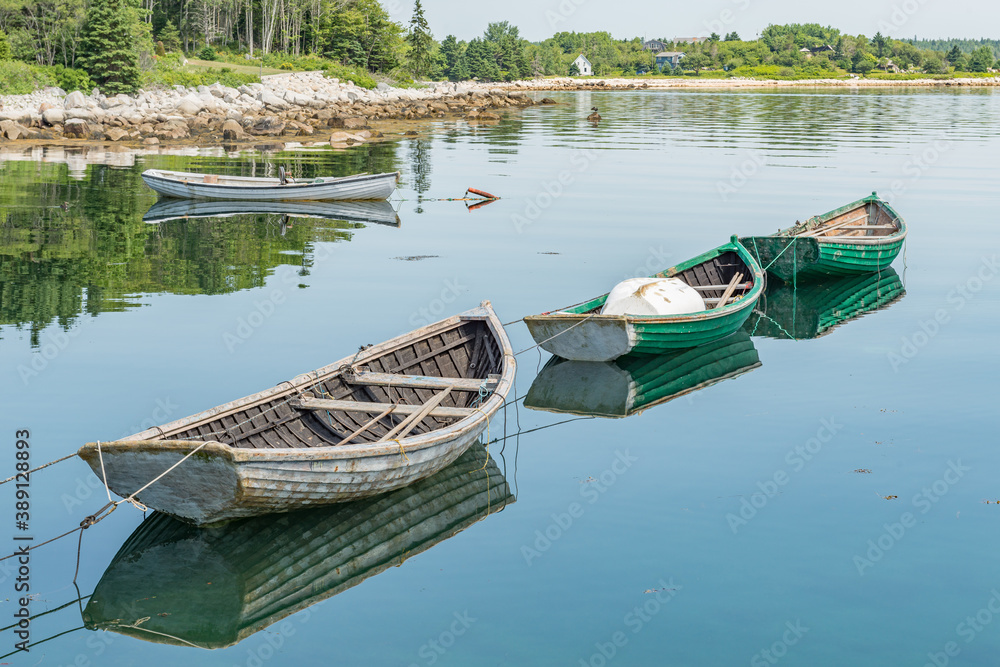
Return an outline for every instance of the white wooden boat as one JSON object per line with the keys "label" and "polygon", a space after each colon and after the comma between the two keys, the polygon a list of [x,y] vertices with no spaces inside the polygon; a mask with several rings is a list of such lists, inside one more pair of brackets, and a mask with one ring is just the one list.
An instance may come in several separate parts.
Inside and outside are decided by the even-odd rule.
{"label": "white wooden boat", "polygon": [[185,199],[210,199],[272,201],[311,200],[377,200],[389,198],[395,188],[399,172],[376,174],[363,174],[345,177],[323,177],[311,179],[267,178],[205,174],[150,169],[143,172],[141,176],[147,185],[162,195]]}
{"label": "white wooden boat", "polygon": [[231,646],[293,614],[343,592],[388,569],[396,567],[516,501],[503,474],[481,443],[476,443],[452,464],[426,480],[378,497],[274,516],[253,517],[204,530],[157,512],[142,522],[124,543],[104,573],[82,615],[87,629],[110,631],[150,642],[211,649]]}
{"label": "white wooden boat", "polygon": [[508,338],[488,301],[479,307],[374,346],[361,349],[356,354],[266,390],[114,442],[88,443],[77,452],[112,491],[128,498],[192,452],[196,452],[136,496],[144,505],[198,524],[353,500],[392,491],[434,474],[455,460],[476,440],[504,402],[515,376],[515,364]]}
{"label": "white wooden boat", "polygon": [[143,216],[143,221],[150,224],[195,218],[217,217],[221,218],[242,215],[283,215],[296,218],[312,218],[378,224],[400,227],[400,220],[389,201],[259,201],[197,200],[164,198],[157,200]]}

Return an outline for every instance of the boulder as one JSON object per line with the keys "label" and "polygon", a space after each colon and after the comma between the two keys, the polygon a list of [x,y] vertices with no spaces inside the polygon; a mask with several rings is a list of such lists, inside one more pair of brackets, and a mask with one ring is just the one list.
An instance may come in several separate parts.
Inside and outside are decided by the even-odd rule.
{"label": "boulder", "polygon": [[204,101],[195,95],[188,95],[181,99],[176,106],[176,111],[182,115],[191,116],[195,115],[204,108]]}
{"label": "boulder", "polygon": [[542,99],[540,103],[544,105],[549,105],[558,104],[555,100],[551,98],[546,97]]}
{"label": "boulder", "polygon": [[64,137],[71,138],[86,138],[89,134],[89,127],[87,122],[82,119],[74,118],[66,121],[64,125],[63,132]]}
{"label": "boulder", "polygon": [[155,136],[160,139],[182,139],[190,136],[190,132],[186,123],[181,120],[169,120],[156,126],[154,130]]}
{"label": "boulder", "polygon": [[83,93],[77,90],[70,93],[65,97],[63,104],[65,109],[83,108],[87,106],[86,99]]}
{"label": "boulder", "polygon": [[340,116],[331,118],[328,122],[329,126],[334,128],[351,129],[362,129],[367,128],[367,119],[362,116]]}
{"label": "boulder", "polygon": [[51,108],[42,112],[42,120],[48,125],[55,125],[63,123],[65,119],[65,112],[61,109],[55,108]]}
{"label": "boulder", "polygon": [[279,135],[284,131],[286,124],[283,120],[275,116],[265,116],[252,125],[249,130],[250,134],[261,136],[275,136]]}
{"label": "boulder", "polygon": [[286,110],[290,108],[290,106],[287,102],[268,90],[261,90],[257,98],[261,103],[268,107],[278,110]]}
{"label": "boulder", "polygon": [[143,144],[149,146],[155,146],[159,145],[159,140],[155,137],[148,137],[143,140]]}
{"label": "boulder", "polygon": [[105,139],[109,141],[116,142],[122,140],[128,136],[128,132],[123,129],[119,127],[112,127],[105,132]]}
{"label": "boulder", "polygon": [[241,125],[236,120],[230,119],[225,122],[222,127],[223,138],[228,141],[242,140],[246,136]]}

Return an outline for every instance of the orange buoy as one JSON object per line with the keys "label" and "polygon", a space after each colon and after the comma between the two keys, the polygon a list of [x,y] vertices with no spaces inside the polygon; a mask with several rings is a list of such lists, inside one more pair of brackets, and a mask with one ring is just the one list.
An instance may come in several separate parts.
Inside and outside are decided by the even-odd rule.
{"label": "orange buoy", "polygon": [[500,198],[485,191],[469,187],[466,192],[476,194],[488,199],[498,199]]}

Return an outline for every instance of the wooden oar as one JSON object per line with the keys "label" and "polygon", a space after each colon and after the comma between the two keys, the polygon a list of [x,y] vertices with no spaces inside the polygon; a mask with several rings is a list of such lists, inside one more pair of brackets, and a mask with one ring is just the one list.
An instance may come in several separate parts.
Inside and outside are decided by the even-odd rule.
{"label": "wooden oar", "polygon": [[392,439],[401,439],[407,435],[435,408],[439,405],[446,396],[451,392],[451,388],[447,387],[441,392],[435,395],[424,404],[421,409],[402,422],[377,441],[382,442]]}
{"label": "wooden oar", "polygon": [[736,273],[733,277],[719,301],[715,306],[716,309],[726,304],[727,301],[735,290],[738,283],[743,277],[743,273]]}

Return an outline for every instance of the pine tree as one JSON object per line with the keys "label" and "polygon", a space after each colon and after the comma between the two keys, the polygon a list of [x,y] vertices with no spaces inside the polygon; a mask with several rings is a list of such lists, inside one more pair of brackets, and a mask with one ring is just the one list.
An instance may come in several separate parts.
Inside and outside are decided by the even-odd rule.
{"label": "pine tree", "polygon": [[80,60],[87,72],[105,94],[132,93],[139,89],[141,77],[136,41],[138,26],[134,25],[136,15],[126,3],[129,0],[94,0],[88,11],[80,44]]}
{"label": "pine tree", "polygon": [[6,33],[2,30],[0,30],[0,61],[8,60],[12,60],[12,54]]}
{"label": "pine tree", "polygon": [[410,48],[408,55],[410,69],[414,76],[418,78],[426,76],[430,70],[433,63],[432,49],[434,41],[424,14],[423,8],[420,0],[416,0],[413,15],[410,22],[410,28],[406,41]]}
{"label": "pine tree", "polygon": [[159,35],[159,39],[163,44],[165,50],[169,52],[181,50],[181,36],[177,28],[173,22],[168,19],[165,24]]}

